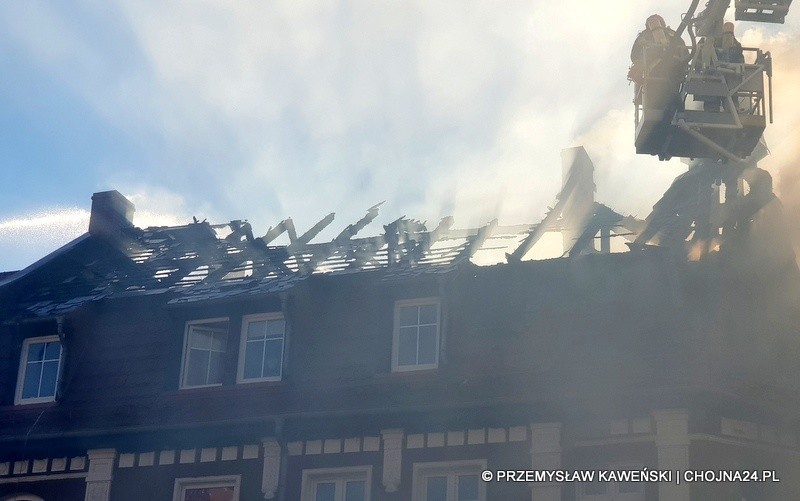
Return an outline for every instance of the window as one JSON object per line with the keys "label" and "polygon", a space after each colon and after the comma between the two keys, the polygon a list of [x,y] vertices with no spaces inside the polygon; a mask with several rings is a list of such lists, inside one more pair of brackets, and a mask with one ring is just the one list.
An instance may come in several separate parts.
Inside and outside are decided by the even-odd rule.
{"label": "window", "polygon": [[186,478],[176,479],[173,495],[173,501],[239,501],[240,476],[225,476],[223,477],[212,477]]}
{"label": "window", "polygon": [[280,380],[282,375],[282,366],[284,346],[285,326],[285,320],[280,313],[250,315],[243,317],[239,357],[238,382],[274,381]]}
{"label": "window", "polygon": [[303,501],[369,501],[371,484],[371,467],[337,468],[304,470],[301,497]]}
{"label": "window", "polygon": [[413,469],[413,501],[486,501],[485,483],[480,480],[480,473],[486,469],[486,460],[471,460],[436,463],[415,463]]}
{"label": "window", "polygon": [[58,336],[49,336],[47,337],[31,338],[24,340],[21,356],[18,377],[18,381],[15,404],[23,404],[49,402],[54,401],[60,376],[62,350]]}
{"label": "window", "polygon": [[438,366],[439,353],[440,307],[438,299],[434,298],[424,299],[399,301],[395,303],[392,368],[393,371],[408,371],[424,369],[432,369]]}
{"label": "window", "polygon": [[193,321],[188,322],[186,328],[181,384],[181,388],[216,386],[221,384],[224,372],[224,364],[228,341],[228,318]]}

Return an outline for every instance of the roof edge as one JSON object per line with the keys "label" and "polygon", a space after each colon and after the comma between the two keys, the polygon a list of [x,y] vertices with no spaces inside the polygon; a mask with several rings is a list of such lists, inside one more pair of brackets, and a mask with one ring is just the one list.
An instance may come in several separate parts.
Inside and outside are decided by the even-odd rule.
{"label": "roof edge", "polygon": [[1,288],[13,283],[52,261],[56,258],[71,250],[79,244],[88,239],[91,235],[87,232],[64,245],[43,257],[28,266],[6,278],[0,281],[0,288]]}

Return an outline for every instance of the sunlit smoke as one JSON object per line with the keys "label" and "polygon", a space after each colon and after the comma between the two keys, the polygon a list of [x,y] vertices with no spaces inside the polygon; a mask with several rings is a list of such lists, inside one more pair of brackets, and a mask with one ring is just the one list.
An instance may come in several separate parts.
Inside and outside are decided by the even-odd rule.
{"label": "sunlit smoke", "polygon": [[7,271],[21,268],[55,250],[60,246],[86,232],[89,219],[89,212],[83,209],[72,207],[67,208],[52,208],[30,214],[13,217],[0,221],[0,256],[2,256],[2,265],[0,271]]}
{"label": "sunlit smoke", "polygon": [[775,190],[785,207],[786,220],[794,246],[796,254],[800,251],[800,171],[800,142],[797,135],[800,130],[800,54],[800,35],[789,35],[782,33],[767,37],[761,29],[749,29],[742,35],[742,43],[746,46],[757,46],[772,53],[774,62],[773,94],[774,110],[774,123],[768,124],[765,136],[771,154],[758,164],[768,170],[776,180]]}
{"label": "sunlit smoke", "polygon": [[83,209],[75,208],[59,208],[46,210],[20,218],[13,218],[0,221],[0,236],[13,238],[16,235],[21,235],[25,231],[29,231],[32,229],[44,228],[53,229],[52,235],[59,237],[66,235],[71,235],[75,233],[72,229],[78,227],[85,229],[89,218],[89,213]]}
{"label": "sunlit smoke", "polygon": [[[0,271],[8,271],[22,268],[53,251],[84,233],[88,230],[90,215],[88,210],[76,207],[51,208],[33,213],[12,216],[0,221]],[[154,188],[149,196],[140,190],[126,195],[136,206],[134,224],[139,227],[183,225],[191,222],[191,216],[185,208],[183,198]]]}
{"label": "sunlit smoke", "polygon": [[136,210],[134,217],[134,222],[136,226],[144,228],[152,226],[174,226],[186,224],[191,221],[191,217],[187,215],[184,206],[184,201],[182,197],[164,192],[164,190],[152,190],[152,193],[148,195],[146,191],[140,191],[136,193],[125,195],[129,200],[135,204]]}

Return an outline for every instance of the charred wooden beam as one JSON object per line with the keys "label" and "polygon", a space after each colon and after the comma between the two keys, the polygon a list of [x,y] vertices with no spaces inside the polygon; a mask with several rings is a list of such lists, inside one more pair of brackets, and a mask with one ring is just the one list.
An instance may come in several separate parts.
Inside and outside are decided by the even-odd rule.
{"label": "charred wooden beam", "polygon": [[454,218],[451,216],[447,216],[442,218],[436,228],[428,233],[424,233],[422,237],[410,254],[417,260],[421,259],[425,253],[429,251],[432,245],[437,241],[451,228],[454,223]]}
{"label": "charred wooden beam", "polygon": [[537,224],[523,241],[511,254],[506,254],[507,262],[520,261],[527,253],[540,239],[547,230],[554,226],[566,201],[559,200],[557,204],[549,210],[541,222]]}
{"label": "charred wooden beam", "polygon": [[268,232],[260,239],[266,244],[268,244],[282,234],[283,232],[287,232],[291,243],[294,243],[297,239],[296,231],[293,222],[291,218],[287,218],[274,227],[269,229]]}
{"label": "charred wooden beam", "polygon": [[486,240],[491,234],[498,223],[498,219],[494,219],[484,226],[480,228],[475,236],[467,245],[459,257],[471,257],[482,247]]}
{"label": "charred wooden beam", "polygon": [[[719,168],[695,168],[677,177],[661,198],[654,206],[652,211],[645,220],[645,227],[631,245],[632,248],[642,248],[647,244],[658,234],[679,234],[688,235],[691,230],[689,226],[695,220],[698,197],[703,197],[702,191],[710,191],[712,184],[719,174]],[[679,225],[682,229],[678,230]]]}
{"label": "charred wooden beam", "polygon": [[538,225],[534,226],[532,230],[519,246],[510,254],[506,254],[507,262],[520,261],[541,238],[545,232],[554,227],[579,182],[579,174],[570,171],[569,175],[557,197],[557,203],[547,213],[543,219]]}
{"label": "charred wooden beam", "polygon": [[229,242],[240,242],[243,238],[248,241],[253,241],[254,239],[251,226],[248,221],[234,220],[229,223],[229,227],[233,231],[224,239]]}
{"label": "charred wooden beam", "polygon": [[348,240],[357,234],[362,229],[366,226],[373,220],[376,218],[379,212],[379,207],[386,201],[383,201],[369,208],[365,216],[355,223],[347,226],[334,240],[335,242],[340,243]]}
{"label": "charred wooden beam", "polygon": [[595,203],[593,212],[591,216],[583,225],[582,231],[577,239],[567,249],[566,254],[572,257],[580,254],[580,252],[590,247],[595,235],[599,232],[601,233],[601,252],[605,253],[610,252],[610,232],[611,228],[615,227],[619,221],[623,219],[621,215],[599,203]]}
{"label": "charred wooden beam", "polygon": [[[439,223],[435,229],[429,232],[425,231],[425,224],[420,224],[421,228],[409,228],[413,231],[408,231],[408,225],[402,224],[407,230],[400,236],[401,240],[405,238],[403,247],[406,251],[405,255],[400,257],[409,261],[419,261],[430,249],[433,244],[440,239],[445,232],[452,226],[453,222],[452,215],[441,219]],[[414,233],[413,238],[409,233]]]}
{"label": "charred wooden beam", "polygon": [[395,264],[397,257],[397,252],[399,245],[400,239],[399,226],[405,217],[406,216],[402,216],[388,225],[384,225],[384,236],[387,246],[387,260],[390,267]]}
{"label": "charred wooden beam", "polygon": [[440,239],[442,235],[446,232],[453,226],[454,222],[453,216],[447,216],[442,218],[436,228],[430,232],[430,242],[431,244]]}
{"label": "charred wooden beam", "polygon": [[303,245],[308,243],[318,234],[333,221],[335,217],[335,213],[332,212],[326,216],[318,222],[302,235],[297,238],[297,243]]}

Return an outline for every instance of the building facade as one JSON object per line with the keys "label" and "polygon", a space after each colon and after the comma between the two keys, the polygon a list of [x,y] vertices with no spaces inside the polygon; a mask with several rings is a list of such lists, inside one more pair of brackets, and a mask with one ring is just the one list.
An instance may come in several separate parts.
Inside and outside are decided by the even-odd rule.
{"label": "building facade", "polygon": [[[503,250],[494,265],[478,265],[499,248],[523,244],[536,225],[451,230],[446,220],[430,232],[419,221],[397,220],[380,237],[354,238],[373,213],[326,244],[310,244],[308,233],[297,237],[289,221],[278,226],[291,237],[288,245],[270,245],[270,235],[256,239],[246,222],[140,229],[132,225],[133,206],[116,192],[95,193],[89,232],[28,268],[0,278],[0,500],[174,501],[287,500],[317,501],[400,500],[571,500],[794,499],[800,495],[800,364],[798,273],[793,261],[751,266],[760,249],[745,245],[692,262],[660,248],[618,253],[586,251],[574,256],[543,260],[507,259]],[[708,481],[705,471],[758,472],[760,482]],[[543,476],[559,471],[569,479]]]}

